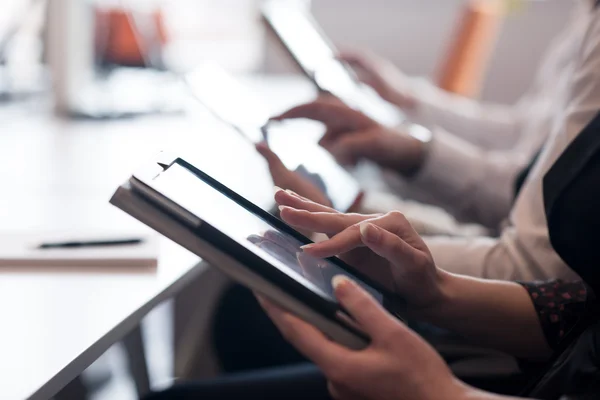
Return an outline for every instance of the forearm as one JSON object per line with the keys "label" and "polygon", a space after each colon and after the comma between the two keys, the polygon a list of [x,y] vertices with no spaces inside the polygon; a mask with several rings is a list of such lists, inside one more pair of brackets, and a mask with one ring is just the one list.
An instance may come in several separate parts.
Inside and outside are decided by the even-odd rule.
{"label": "forearm", "polygon": [[490,149],[509,148],[518,140],[519,132],[514,107],[504,105],[483,103],[447,93],[424,79],[411,80],[413,100],[413,105],[407,112],[413,121],[428,125],[433,124],[441,127],[474,144]]}
{"label": "forearm", "polygon": [[493,229],[509,214],[514,198],[513,189],[515,178],[521,170],[529,161],[529,152],[513,151],[488,151],[473,145],[439,128],[434,130],[433,140],[428,146],[426,158],[420,169],[410,180],[411,186],[423,191],[427,191],[436,196],[446,209],[462,219],[480,223]]}
{"label": "forearm", "polygon": [[529,294],[521,285],[511,282],[478,279],[441,272],[441,297],[435,306],[415,312],[414,317],[455,332],[475,342],[501,350],[517,356],[532,359],[545,359],[551,352],[545,338],[537,315]]}

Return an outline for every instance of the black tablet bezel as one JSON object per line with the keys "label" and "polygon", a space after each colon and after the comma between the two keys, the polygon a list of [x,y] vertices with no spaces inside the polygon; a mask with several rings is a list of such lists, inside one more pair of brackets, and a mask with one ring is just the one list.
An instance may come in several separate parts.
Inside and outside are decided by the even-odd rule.
{"label": "black tablet bezel", "polygon": [[[333,301],[316,287],[312,290],[278,269],[266,260],[204,221],[198,224],[191,223],[191,218],[179,215],[152,198],[147,198],[157,205],[187,225],[205,241],[232,256],[235,260],[249,267],[263,278],[283,289],[295,298],[302,301],[319,313],[340,323],[362,338],[367,339],[364,334],[339,318],[337,314],[341,311],[345,312],[339,303]],[[204,182],[236,203],[274,227],[290,235],[302,243],[309,244],[311,240],[280,220],[210,176],[182,158],[177,157],[167,163],[163,161],[154,164],[143,172],[133,175],[137,180],[158,193],[165,196],[154,188],[151,182],[173,165],[178,164],[192,173]],[[381,293],[384,299],[383,304],[385,308],[388,299],[398,297],[358,270],[336,257],[327,259]],[[138,191],[134,184],[133,189],[141,195],[146,193]]]}

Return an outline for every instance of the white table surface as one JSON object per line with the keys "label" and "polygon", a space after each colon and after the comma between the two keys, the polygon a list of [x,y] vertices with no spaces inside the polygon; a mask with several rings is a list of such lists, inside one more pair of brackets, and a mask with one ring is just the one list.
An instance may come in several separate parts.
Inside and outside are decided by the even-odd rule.
{"label": "white table surface", "polygon": [[[0,234],[18,231],[63,230],[68,231],[121,230],[128,233],[147,232],[146,228],[108,203],[111,193],[141,164],[162,149],[191,154],[202,168],[259,204],[267,205],[272,199],[272,187],[265,164],[250,146],[230,131],[222,130],[198,114],[154,117],[107,122],[65,121],[53,117],[47,105],[40,103],[0,106],[0,179],[3,189],[0,195]],[[198,258],[165,239],[161,241],[159,265],[156,270],[123,269],[95,270],[85,268],[53,269],[1,268],[0,276],[0,398],[8,400],[29,398],[48,399],[80,373],[113,344],[121,339],[156,305],[173,295],[189,281],[202,273]],[[245,81],[277,111],[315,94],[309,84],[300,78],[254,78]]]}

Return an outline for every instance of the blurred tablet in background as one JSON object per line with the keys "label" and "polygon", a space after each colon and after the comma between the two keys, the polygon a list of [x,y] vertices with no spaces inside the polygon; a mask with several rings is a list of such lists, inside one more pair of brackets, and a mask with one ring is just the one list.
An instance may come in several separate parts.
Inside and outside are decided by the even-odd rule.
{"label": "blurred tablet in background", "polygon": [[322,125],[316,122],[304,120],[277,122],[269,122],[270,114],[261,101],[215,63],[207,63],[187,75],[185,80],[193,96],[216,117],[238,131],[244,139],[252,143],[266,141],[271,149],[279,156],[288,169],[298,172],[322,190],[329,198],[335,209],[344,212],[349,210],[361,197],[362,193],[357,181],[325,150],[316,143],[323,133]]}
{"label": "blurred tablet in background", "polygon": [[349,106],[362,112],[381,123],[391,126],[399,124],[405,119],[397,108],[380,97],[369,87],[360,82],[351,68],[336,58],[338,52],[319,26],[307,9],[294,0],[268,0],[263,2],[261,9],[263,19],[272,36],[281,43],[308,78],[312,80],[320,91],[327,92],[337,97]]}

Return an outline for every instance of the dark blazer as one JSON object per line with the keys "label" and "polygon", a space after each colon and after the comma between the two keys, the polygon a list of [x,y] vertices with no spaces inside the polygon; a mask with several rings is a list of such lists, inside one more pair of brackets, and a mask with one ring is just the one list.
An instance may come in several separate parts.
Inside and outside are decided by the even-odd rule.
{"label": "dark blazer", "polygon": [[600,113],[568,147],[544,178],[544,199],[551,243],[557,252],[571,268],[579,274],[589,287],[586,308],[577,325],[564,343],[562,351],[544,373],[532,390],[527,395],[536,398],[552,400],[565,399],[600,399],[600,304],[596,295],[600,295]]}

